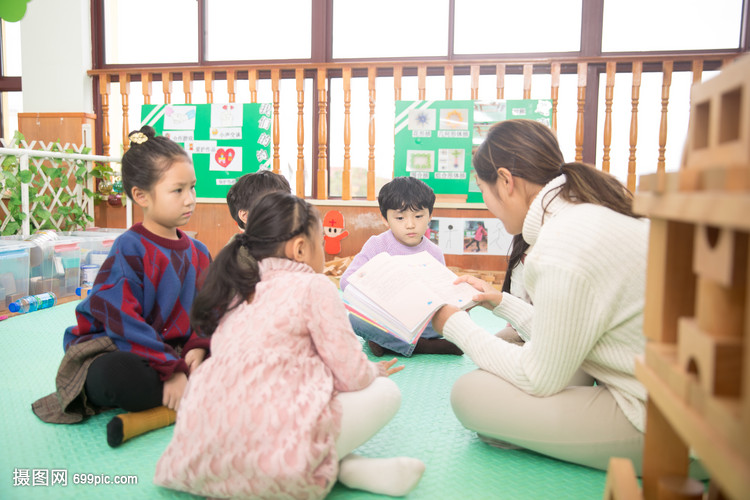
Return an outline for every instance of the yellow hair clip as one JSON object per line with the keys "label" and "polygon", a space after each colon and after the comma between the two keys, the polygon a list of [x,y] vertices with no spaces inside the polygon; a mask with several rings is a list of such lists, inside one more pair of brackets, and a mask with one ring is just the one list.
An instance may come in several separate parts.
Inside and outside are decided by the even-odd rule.
{"label": "yellow hair clip", "polygon": [[132,134],[129,138],[131,143],[140,144],[145,143],[148,139],[148,138],[144,133],[140,132],[137,132]]}

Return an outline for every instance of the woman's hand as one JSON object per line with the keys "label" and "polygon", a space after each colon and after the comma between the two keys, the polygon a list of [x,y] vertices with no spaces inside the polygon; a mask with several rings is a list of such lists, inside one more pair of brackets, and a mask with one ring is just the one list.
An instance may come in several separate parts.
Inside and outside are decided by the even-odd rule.
{"label": "woman's hand", "polygon": [[482,292],[473,297],[473,300],[482,306],[490,310],[492,310],[500,304],[502,300],[502,292],[496,289],[495,287],[481,279],[470,275],[462,275],[454,283],[456,284],[464,282],[468,283],[480,292]]}
{"label": "woman's hand", "polygon": [[176,372],[170,379],[164,382],[163,393],[163,399],[162,404],[175,411],[177,411],[184,391],[187,383],[187,376],[182,372]]}
{"label": "woman's hand", "polygon": [[188,367],[189,374],[192,374],[197,367],[203,362],[206,356],[207,352],[204,348],[194,348],[187,352],[184,359]]}
{"label": "woman's hand", "polygon": [[406,367],[403,365],[396,367],[392,367],[399,361],[395,357],[388,361],[380,361],[376,363],[379,366],[380,370],[386,377],[403,370]]}

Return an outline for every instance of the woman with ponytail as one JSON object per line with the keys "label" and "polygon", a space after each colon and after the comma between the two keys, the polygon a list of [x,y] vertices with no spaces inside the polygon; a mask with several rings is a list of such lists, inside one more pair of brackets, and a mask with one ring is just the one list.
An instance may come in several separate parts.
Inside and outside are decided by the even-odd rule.
{"label": "woman with ponytail", "polygon": [[[515,235],[508,275],[502,293],[480,279],[465,276],[458,279],[472,284],[479,292],[474,300],[511,324],[525,342],[517,345],[492,335],[473,322],[469,314],[445,305],[432,320],[436,329],[470,356],[480,369],[462,376],[455,384],[451,396],[454,412],[466,428],[476,431],[485,442],[501,447],[521,447],[562,460],[605,470],[611,456],[629,457],[640,472],[644,430],[646,390],[634,375],[635,359],[644,353],[645,340],[642,330],[649,223],[632,213],[632,195],[615,177],[582,163],[565,163],[556,138],[550,128],[532,120],[508,120],[494,125],[472,160],[486,207]],[[522,288],[528,295],[529,302],[511,294],[511,276],[522,261]],[[595,385],[572,385],[573,377],[583,371]]]}
{"label": "woman with ponytail", "polygon": [[324,274],[323,228],[319,216],[311,205],[287,192],[269,192],[258,199],[248,210],[245,231],[224,247],[210,267],[205,282],[191,309],[191,323],[198,332],[211,338],[212,355],[191,378],[181,405],[172,441],[156,466],[155,484],[207,497],[316,499],[325,497],[337,479],[349,487],[394,496],[406,495],[419,482],[425,465],[415,458],[369,458],[351,454],[394,416],[400,404],[400,390],[388,376],[404,367],[392,367],[396,361],[369,362],[351,326],[335,285]]}

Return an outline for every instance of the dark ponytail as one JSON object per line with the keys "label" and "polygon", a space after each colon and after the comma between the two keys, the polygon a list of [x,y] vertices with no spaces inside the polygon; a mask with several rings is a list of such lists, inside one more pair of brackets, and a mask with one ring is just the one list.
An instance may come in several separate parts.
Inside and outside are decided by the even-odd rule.
{"label": "dark ponytail", "polygon": [[122,175],[123,189],[128,197],[132,198],[132,187],[137,187],[148,192],[159,180],[166,170],[177,161],[191,161],[184,149],[178,144],[164,136],[156,136],[155,130],[150,126],[146,125],[137,131],[132,131],[129,135],[129,147],[122,157]]}
{"label": "dark ponytail", "polygon": [[312,236],[314,231],[319,228],[319,217],[317,211],[306,201],[288,193],[279,191],[264,194],[253,203],[248,211],[245,232],[237,235],[230,243],[221,250],[208,269],[206,279],[191,308],[191,324],[195,331],[204,336],[212,335],[222,317],[245,301],[251,300],[257,284],[260,280],[259,261],[268,257],[284,257],[284,244],[289,240],[301,234]]}
{"label": "dark ponytail", "polygon": [[511,278],[512,272],[522,260],[523,256],[530,246],[523,238],[521,234],[513,236],[510,255],[508,257],[508,264],[501,291],[509,293],[511,292]]}

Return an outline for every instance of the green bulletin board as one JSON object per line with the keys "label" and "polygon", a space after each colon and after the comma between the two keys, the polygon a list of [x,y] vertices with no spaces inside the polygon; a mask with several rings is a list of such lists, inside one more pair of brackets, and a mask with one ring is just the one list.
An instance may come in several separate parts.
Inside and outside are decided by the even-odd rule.
{"label": "green bulletin board", "polygon": [[481,194],[471,173],[471,160],[473,151],[481,144],[491,125],[502,120],[522,118],[538,120],[550,127],[552,103],[549,99],[531,100],[498,100],[490,101],[468,100],[432,101],[396,101],[394,176],[413,176],[422,180],[432,187],[436,194],[465,195],[468,203],[482,203]]}
{"label": "green bulletin board", "polygon": [[151,125],[158,134],[166,136],[181,144],[192,158],[196,175],[196,194],[198,198],[225,198],[230,187],[244,174],[270,168],[270,144],[272,140],[272,105],[267,103],[177,104],[143,105],[141,109],[141,125]]}

